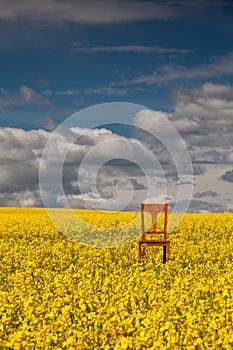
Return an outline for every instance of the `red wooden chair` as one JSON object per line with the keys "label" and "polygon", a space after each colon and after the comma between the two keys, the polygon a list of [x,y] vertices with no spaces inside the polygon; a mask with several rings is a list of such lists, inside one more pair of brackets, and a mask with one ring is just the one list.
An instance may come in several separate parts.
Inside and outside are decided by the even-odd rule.
{"label": "red wooden chair", "polygon": [[[145,256],[145,246],[163,246],[163,263],[166,263],[168,261],[170,252],[170,241],[167,241],[166,233],[167,227],[167,218],[168,204],[145,204],[141,203],[141,220],[142,236],[139,242],[139,261],[142,262]],[[152,218],[152,227],[150,231],[145,231],[145,220],[144,213],[145,211],[150,213]],[[159,213],[164,213],[164,217],[162,230],[156,230],[157,218]],[[161,240],[152,240],[146,239],[146,235],[152,235],[150,234],[157,235],[161,235],[163,236]]]}

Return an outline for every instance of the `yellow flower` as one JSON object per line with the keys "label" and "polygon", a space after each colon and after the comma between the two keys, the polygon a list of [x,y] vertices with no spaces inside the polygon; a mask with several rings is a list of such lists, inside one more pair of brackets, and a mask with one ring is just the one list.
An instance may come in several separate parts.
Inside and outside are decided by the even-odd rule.
{"label": "yellow flower", "polygon": [[[44,209],[0,208],[0,215],[0,349],[65,349],[96,350],[149,349],[153,350],[168,349],[222,349],[231,350],[233,345],[233,277],[232,262],[233,240],[233,213],[215,214],[185,214],[178,227],[168,235],[171,245],[170,261],[166,264],[162,265],[162,249],[155,247],[147,247],[145,265],[138,264],[138,239],[116,248],[100,249],[83,245],[59,232],[50,221]],[[136,213],[108,213],[80,210],[75,213],[83,220],[93,226],[90,237],[98,242],[99,237],[94,237],[98,228],[118,227],[118,234],[124,235],[131,234],[139,238],[140,232],[140,216]],[[84,230],[85,225],[76,226],[71,222],[63,223],[81,237],[90,233]],[[124,224],[130,222],[139,217],[128,228],[129,232],[125,232]],[[175,223],[177,214],[169,214]],[[53,212],[59,215],[60,211],[57,209]]]}

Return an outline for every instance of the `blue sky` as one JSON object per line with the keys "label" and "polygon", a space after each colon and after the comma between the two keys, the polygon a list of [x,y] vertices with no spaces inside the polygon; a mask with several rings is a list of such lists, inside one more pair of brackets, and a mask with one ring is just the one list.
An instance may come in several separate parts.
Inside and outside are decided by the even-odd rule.
{"label": "blue sky", "polygon": [[[27,143],[21,144],[18,138],[25,130],[25,140],[30,138],[30,132],[35,129],[30,146],[33,150],[34,135],[42,130],[48,132],[73,113],[96,104],[111,102],[127,102],[142,105],[154,110],[166,113],[166,117],[173,123],[185,141],[195,167],[195,186],[193,208],[203,210],[233,210],[233,195],[232,190],[233,172],[233,5],[231,1],[218,0],[214,1],[154,1],[108,0],[66,1],[44,0],[39,2],[30,0],[12,1],[1,0],[0,5],[0,66],[1,72],[0,89],[0,122],[3,146],[0,155],[0,161],[3,167],[0,171],[0,181],[1,205],[37,205],[37,178],[38,162],[34,158],[35,174],[27,180],[22,168],[22,160],[17,160],[17,149],[14,145],[18,142],[27,155]],[[19,166],[23,177],[18,187],[11,191],[10,184],[17,180],[11,176]],[[13,153],[9,159],[3,152],[11,147]],[[9,137],[6,128],[13,128]],[[9,186],[3,185],[7,178],[9,182]],[[22,204],[18,198],[25,198]],[[14,167],[11,163],[15,156]],[[25,156],[23,162],[27,162]]]}

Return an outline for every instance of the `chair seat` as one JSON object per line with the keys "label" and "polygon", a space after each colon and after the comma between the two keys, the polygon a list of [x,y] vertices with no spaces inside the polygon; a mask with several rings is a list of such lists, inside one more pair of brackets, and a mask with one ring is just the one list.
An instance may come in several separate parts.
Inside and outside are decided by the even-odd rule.
{"label": "chair seat", "polygon": [[146,231],[145,234],[163,234],[166,232],[164,231]]}
{"label": "chair seat", "polygon": [[139,241],[140,244],[144,244],[151,245],[155,244],[158,245],[169,245],[170,243],[170,241],[163,241],[159,240],[161,241],[153,240],[142,240],[144,241]]}

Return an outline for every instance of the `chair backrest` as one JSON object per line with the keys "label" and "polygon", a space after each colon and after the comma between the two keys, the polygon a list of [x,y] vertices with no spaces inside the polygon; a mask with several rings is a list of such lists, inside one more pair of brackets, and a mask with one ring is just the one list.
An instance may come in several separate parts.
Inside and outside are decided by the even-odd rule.
{"label": "chair backrest", "polygon": [[[150,204],[142,203],[141,206],[141,215],[142,235],[142,239],[145,240],[145,234],[163,234],[163,239],[166,240],[167,219],[168,204]],[[144,213],[145,211],[151,213],[152,223],[151,231],[145,231],[145,223],[144,218],[145,220]],[[158,231],[157,231],[156,227],[157,223],[157,218],[159,213],[164,213],[163,229]]]}

